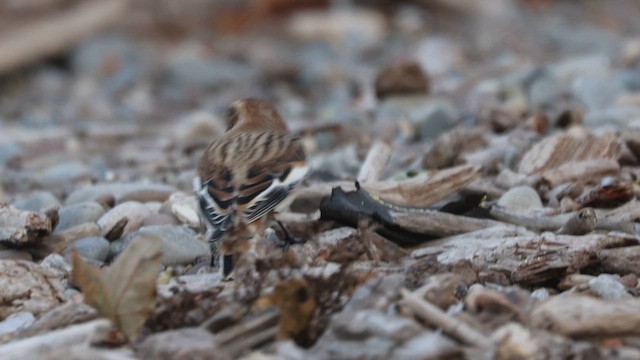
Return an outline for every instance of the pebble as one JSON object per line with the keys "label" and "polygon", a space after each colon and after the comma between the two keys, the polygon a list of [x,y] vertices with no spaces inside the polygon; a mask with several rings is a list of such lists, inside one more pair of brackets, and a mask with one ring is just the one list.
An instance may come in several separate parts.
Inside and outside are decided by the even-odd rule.
{"label": "pebble", "polygon": [[620,277],[617,275],[604,274],[600,274],[599,276],[589,281],[589,285],[591,290],[595,292],[598,296],[605,300],[618,300],[632,297],[627,291],[625,287],[620,281]]}
{"label": "pebble", "polygon": [[152,214],[146,217],[143,222],[142,226],[161,225],[178,225],[181,223],[175,216],[166,214],[158,213],[160,214]]}
{"label": "pebble", "polygon": [[542,209],[543,205],[539,195],[533,188],[526,186],[519,186],[511,189],[502,195],[497,204],[505,209],[517,211],[526,211],[538,209]]}
{"label": "pebble", "polygon": [[222,119],[209,111],[202,110],[198,110],[183,116],[175,121],[175,127],[171,132],[178,140],[186,142],[203,141],[210,142],[219,137],[224,133],[225,129]]}
{"label": "pebble", "polygon": [[0,260],[22,260],[31,261],[33,260],[33,256],[28,252],[20,250],[6,249],[4,250],[0,250]]}
{"label": "pebble", "polygon": [[38,183],[42,186],[48,186],[63,185],[68,186],[79,181],[86,181],[95,180],[95,176],[93,174],[93,170],[88,166],[79,162],[63,162],[65,163],[56,164],[49,167],[42,172],[38,178]]}
{"label": "pebble", "polygon": [[73,250],[77,251],[79,255],[86,259],[93,260],[103,263],[106,261],[110,254],[111,247],[109,242],[104,237],[87,237],[75,241],[66,248],[64,253],[69,256]]}
{"label": "pebble", "polygon": [[605,126],[616,130],[628,128],[639,123],[640,123],[640,107],[619,105],[606,108],[607,109],[600,109],[589,111],[584,115],[583,122],[586,127],[596,128]]}
{"label": "pebble", "polygon": [[390,96],[414,94],[426,94],[430,88],[429,80],[418,63],[405,60],[390,65],[379,72],[375,80],[375,88],[376,96],[380,99]]}
{"label": "pebble", "polygon": [[130,201],[128,202],[124,202],[110,210],[106,213],[98,220],[97,224],[101,227],[103,235],[107,234],[122,218],[127,218],[128,222],[124,229],[122,236],[140,228],[145,218],[151,214],[150,210],[143,204],[139,202]]}
{"label": "pebble", "polygon": [[29,312],[18,312],[10,315],[3,320],[0,324],[0,338],[6,335],[19,332],[19,331],[27,328],[35,322],[35,318],[33,314]]}
{"label": "pebble", "polygon": [[458,43],[444,37],[433,36],[429,36],[417,44],[414,56],[425,70],[430,74],[434,76],[443,75],[455,69],[460,68],[465,64],[464,54],[463,50]]}
{"label": "pebble", "polygon": [[51,269],[57,272],[61,272],[65,274],[70,274],[72,270],[72,266],[62,255],[54,253],[54,254],[49,255],[43,259],[40,265],[45,268]]}
{"label": "pebble", "polygon": [[198,259],[210,259],[210,252],[209,245],[204,242],[197,239],[195,232],[183,226],[169,225],[154,225],[142,227],[136,232],[132,233],[120,240],[111,243],[111,252],[114,257],[121,253],[128,244],[136,237],[142,234],[149,235],[156,237],[162,242],[162,265],[169,265],[191,264]]}
{"label": "pebble", "polygon": [[45,191],[35,191],[23,197],[18,198],[11,204],[16,208],[27,211],[41,211],[39,210],[50,208],[50,207],[60,205],[59,201],[51,192]]}
{"label": "pebble", "polygon": [[89,202],[79,203],[61,208],[59,214],[60,219],[55,231],[57,233],[85,223],[97,222],[105,213],[103,206],[96,202]]}
{"label": "pebble", "polygon": [[164,201],[177,190],[173,186],[157,183],[109,183],[107,184],[98,184],[78,189],[71,193],[65,200],[65,205],[70,205],[82,202],[93,201],[108,195],[113,195],[117,203],[135,199],[140,202],[155,201]]}
{"label": "pebble", "polygon": [[364,49],[377,46],[383,41],[386,31],[386,21],[381,13],[373,10],[362,8],[341,7],[333,11],[314,11],[296,12],[290,19],[288,26],[289,34],[303,41],[322,40],[335,45],[358,49]]}
{"label": "pebble", "polygon": [[171,195],[169,199],[164,203],[159,212],[162,214],[174,215],[180,222],[194,228],[200,227],[200,219],[197,201],[194,195],[178,192]]}
{"label": "pebble", "polygon": [[327,153],[323,156],[314,157],[310,159],[310,165],[317,177],[318,176],[327,179],[342,179],[355,176],[358,172],[362,161],[359,159],[356,146],[352,144],[334,150]]}
{"label": "pebble", "polygon": [[416,336],[395,349],[390,357],[393,359],[419,360],[424,359],[443,359],[453,357],[458,354],[459,350],[457,345],[447,337],[438,332],[426,332],[417,336]]}

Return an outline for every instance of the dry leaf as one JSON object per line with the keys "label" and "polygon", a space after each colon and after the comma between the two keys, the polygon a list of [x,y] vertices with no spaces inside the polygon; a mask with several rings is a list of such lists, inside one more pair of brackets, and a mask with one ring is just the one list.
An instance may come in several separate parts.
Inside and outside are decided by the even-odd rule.
{"label": "dry leaf", "polygon": [[100,269],[82,260],[78,254],[74,252],[72,258],[73,264],[72,281],[82,289],[86,302],[96,308],[101,315],[108,318],[131,340],[136,338],[141,328],[154,309],[156,298],[156,280],[161,263],[161,243],[156,239],[146,236],[139,236],[131,242],[125,250],[109,268]]}

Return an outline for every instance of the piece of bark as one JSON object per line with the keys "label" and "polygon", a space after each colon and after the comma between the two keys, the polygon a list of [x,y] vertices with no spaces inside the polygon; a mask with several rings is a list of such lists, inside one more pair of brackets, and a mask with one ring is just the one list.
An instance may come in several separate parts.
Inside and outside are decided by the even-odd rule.
{"label": "piece of bark", "polygon": [[47,212],[33,212],[20,210],[6,203],[0,203],[0,244],[4,243],[13,246],[23,247],[37,244],[53,232],[55,223],[57,222],[57,208],[47,210]]}
{"label": "piece of bark", "polygon": [[630,246],[628,247],[624,247],[608,249],[603,250],[598,253],[599,267],[600,270],[605,273],[611,273],[623,275],[630,274],[640,274],[640,246]]}
{"label": "piece of bark", "polygon": [[357,180],[362,183],[378,181],[382,176],[385,167],[391,155],[391,150],[390,146],[380,141],[376,141],[371,147],[358,173]]}
{"label": "piece of bark", "polygon": [[401,289],[401,293],[403,300],[403,304],[411,309],[419,318],[437,328],[441,328],[443,331],[464,344],[482,348],[489,348],[493,346],[492,340],[463,322],[449,315],[439,308],[416,295],[405,289]]}
{"label": "piece of bark", "polygon": [[244,353],[259,346],[275,339],[278,333],[278,325],[280,314],[277,308],[270,308],[249,316],[239,323],[221,331],[215,334],[219,343],[231,356],[231,358],[237,358]]}
{"label": "piece of bark", "polygon": [[25,260],[2,260],[0,264],[0,307],[0,320],[16,312],[27,311],[37,316],[63,303],[66,299],[64,292],[66,284],[66,280],[61,272]]}
{"label": "piece of bark", "polygon": [[608,176],[616,176],[620,171],[620,165],[616,160],[610,159],[596,159],[594,160],[589,160],[566,163],[553,169],[542,172],[542,178],[548,182],[552,186],[556,186],[568,182],[579,181],[597,181],[603,177]]}
{"label": "piece of bark", "polygon": [[50,16],[44,19],[29,22],[16,29],[7,32],[0,37],[0,73],[5,73],[19,67],[32,63],[48,56],[54,55],[63,51],[107,26],[119,21],[126,12],[128,7],[128,0],[109,0],[105,1],[96,1],[80,4],[58,15]]}
{"label": "piece of bark", "polygon": [[558,280],[569,274],[575,273],[584,268],[598,264],[598,254],[604,249],[638,244],[638,240],[633,236],[620,233],[598,234],[590,234],[581,236],[559,235],[548,232],[538,235],[534,234],[510,236],[506,233],[502,236],[495,236],[496,230],[489,229],[432,241],[425,246],[412,252],[412,257],[418,259],[433,259],[432,267],[446,269],[452,265],[465,261],[471,262],[475,267],[505,274],[512,282],[527,285],[539,285],[551,281]]}
{"label": "piece of bark", "polygon": [[391,180],[362,184],[362,187],[372,195],[392,204],[400,206],[425,207],[445,198],[463,188],[475,180],[480,177],[480,166],[464,165],[444,170],[434,171],[420,175],[410,179],[402,181]]}
{"label": "piece of bark", "polygon": [[97,311],[92,307],[82,302],[69,302],[61,306],[54,308],[41,316],[28,328],[18,334],[18,337],[23,338],[29,337],[48,332],[62,328],[96,319],[98,316]]}
{"label": "piece of bark", "polygon": [[2,354],[2,359],[7,360],[40,359],[46,359],[51,353],[57,349],[66,348],[85,343],[92,337],[95,332],[111,328],[110,321],[103,319],[99,319],[90,322],[69,327],[9,343],[0,347],[0,354]]}
{"label": "piece of bark", "polygon": [[[557,181],[560,179],[553,176],[553,170],[565,165],[593,160],[611,160],[615,161],[619,155],[621,150],[621,144],[617,136],[611,133],[599,136],[595,136],[581,129],[577,129],[571,133],[567,132],[543,139],[532,147],[521,159],[518,172],[530,175],[538,173],[545,173],[553,179]],[[563,183],[561,181],[556,184]]]}
{"label": "piece of bark", "polygon": [[603,339],[621,336],[640,336],[640,299],[634,298],[612,301],[608,301],[584,295],[574,295],[572,296],[555,296],[535,307],[531,314],[531,323],[534,327],[551,331],[573,338]]}
{"label": "piece of bark", "polygon": [[473,127],[459,126],[439,136],[435,143],[426,154],[422,162],[423,169],[441,169],[452,166],[457,163],[462,156],[466,153],[479,150],[485,148],[489,142],[486,138],[486,129],[482,127]]}
{"label": "piece of bark", "polygon": [[393,220],[393,224],[409,232],[436,237],[442,237],[455,235],[498,226],[510,226],[502,222],[486,219],[480,219],[462,216],[431,210],[425,210],[418,213],[405,213],[393,211],[390,214]]}

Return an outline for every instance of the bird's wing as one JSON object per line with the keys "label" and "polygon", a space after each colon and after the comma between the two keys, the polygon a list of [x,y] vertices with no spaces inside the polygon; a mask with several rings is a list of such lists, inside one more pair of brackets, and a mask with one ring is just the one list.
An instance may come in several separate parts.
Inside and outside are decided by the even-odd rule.
{"label": "bird's wing", "polygon": [[235,200],[233,193],[233,187],[230,182],[224,179],[230,179],[230,175],[225,175],[224,172],[229,172],[228,169],[218,168],[216,172],[217,176],[210,177],[203,183],[201,177],[197,176],[194,180],[194,190],[198,199],[200,209],[203,216],[210,226],[212,231],[208,231],[208,238],[211,242],[219,240],[222,236],[230,227],[232,223],[231,213],[228,208]]}

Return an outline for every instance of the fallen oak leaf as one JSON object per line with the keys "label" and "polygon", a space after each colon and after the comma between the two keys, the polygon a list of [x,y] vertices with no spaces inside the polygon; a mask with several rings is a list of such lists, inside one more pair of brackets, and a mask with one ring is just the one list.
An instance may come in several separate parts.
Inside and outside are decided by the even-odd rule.
{"label": "fallen oak leaf", "polygon": [[86,262],[74,251],[72,255],[73,270],[71,276],[72,282],[81,288],[87,303],[97,309],[101,315],[110,319],[114,325],[118,327],[129,340],[135,340],[148,317],[152,314],[156,299],[156,281],[161,264],[161,243],[154,237],[145,235],[135,238],[124,251],[109,268],[100,269]]}

